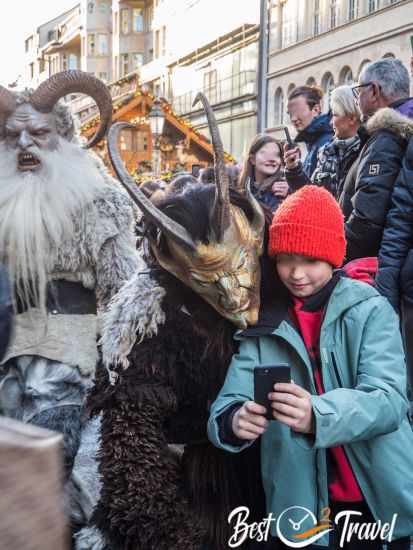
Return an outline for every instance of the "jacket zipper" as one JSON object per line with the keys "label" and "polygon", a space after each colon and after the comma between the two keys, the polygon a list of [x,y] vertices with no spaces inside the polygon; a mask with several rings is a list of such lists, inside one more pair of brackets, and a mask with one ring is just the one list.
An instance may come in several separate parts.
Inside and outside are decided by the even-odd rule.
{"label": "jacket zipper", "polygon": [[336,377],[338,383],[341,388],[343,387],[343,385],[339,372],[335,356],[333,352],[331,352],[332,361],[333,367]]}

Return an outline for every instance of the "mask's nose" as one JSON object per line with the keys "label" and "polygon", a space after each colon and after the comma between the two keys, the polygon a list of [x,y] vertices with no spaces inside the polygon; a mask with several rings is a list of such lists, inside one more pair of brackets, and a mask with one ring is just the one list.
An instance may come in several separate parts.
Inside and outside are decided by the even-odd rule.
{"label": "mask's nose", "polygon": [[31,135],[25,130],[23,130],[20,134],[17,144],[22,150],[26,149],[33,145],[33,141]]}
{"label": "mask's nose", "polygon": [[223,307],[229,310],[235,310],[241,307],[242,294],[235,281],[233,281],[231,277],[222,277],[218,282],[218,287],[221,292],[220,302]]}

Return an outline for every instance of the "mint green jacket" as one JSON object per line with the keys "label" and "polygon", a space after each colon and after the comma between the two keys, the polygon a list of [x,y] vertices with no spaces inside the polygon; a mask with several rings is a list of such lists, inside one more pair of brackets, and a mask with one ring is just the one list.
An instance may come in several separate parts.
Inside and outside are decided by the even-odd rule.
{"label": "mint green jacket", "polygon": [[[272,512],[276,518],[290,506],[302,506],[312,511],[319,520],[322,509],[328,505],[328,494],[326,448],[342,445],[367,503],[375,519],[391,523],[394,513],[398,514],[392,539],[413,534],[413,432],[407,415],[408,405],[406,394],[406,368],[398,318],[385,298],[369,285],[346,278],[341,278],[333,291],[328,304],[320,335],[320,350],[323,381],[326,393],[317,395],[309,357],[299,332],[285,319],[271,334],[255,337],[236,334],[240,342],[239,354],[234,355],[221,391],[212,406],[208,426],[209,438],[214,445],[230,452],[240,452],[252,443],[248,442],[241,446],[229,445],[220,440],[217,418],[233,404],[253,399],[253,368],[265,364],[289,363],[293,380],[311,393],[315,422],[315,437],[310,437],[293,431],[278,421],[271,421],[269,427],[261,438],[261,469],[268,513]],[[316,543],[327,546],[328,534]],[[276,535],[273,522],[271,532]]]}

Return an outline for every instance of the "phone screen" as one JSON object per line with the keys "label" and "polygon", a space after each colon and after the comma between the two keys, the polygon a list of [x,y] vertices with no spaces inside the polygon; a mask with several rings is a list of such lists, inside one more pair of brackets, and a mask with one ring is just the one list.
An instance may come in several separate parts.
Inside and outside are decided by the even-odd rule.
{"label": "phone screen", "polygon": [[267,410],[266,418],[269,420],[273,420],[271,405],[271,403],[268,398],[268,393],[274,391],[273,385],[280,382],[287,383],[291,382],[291,369],[289,365],[285,364],[280,364],[278,365],[264,365],[254,368],[254,401],[259,404],[264,406]]}

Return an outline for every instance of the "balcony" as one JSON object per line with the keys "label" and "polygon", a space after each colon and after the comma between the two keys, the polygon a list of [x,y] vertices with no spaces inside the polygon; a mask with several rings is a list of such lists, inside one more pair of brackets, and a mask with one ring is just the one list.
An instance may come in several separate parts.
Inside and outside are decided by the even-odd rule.
{"label": "balcony", "polygon": [[217,81],[215,85],[198,90],[188,92],[173,99],[172,104],[174,110],[177,115],[187,114],[200,109],[199,104],[195,107],[191,106],[199,90],[205,94],[211,105],[217,104],[256,94],[256,71],[250,71],[244,71],[230,77]]}

